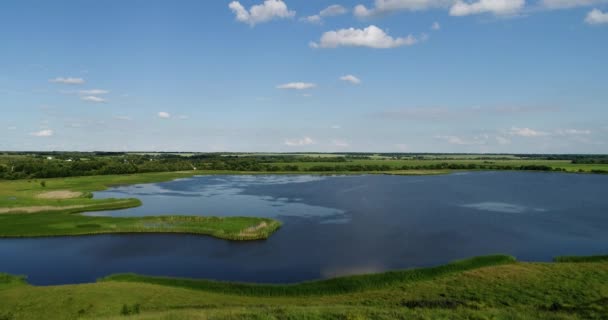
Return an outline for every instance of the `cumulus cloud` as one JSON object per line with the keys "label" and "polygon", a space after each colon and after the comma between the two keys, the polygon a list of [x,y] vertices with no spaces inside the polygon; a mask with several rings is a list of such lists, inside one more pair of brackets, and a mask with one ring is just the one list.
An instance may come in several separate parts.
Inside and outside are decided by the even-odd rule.
{"label": "cumulus cloud", "polygon": [[350,75],[347,75],[340,77],[340,80],[348,82],[352,84],[353,84],[357,85],[361,83],[361,81],[358,77],[348,74]]}
{"label": "cumulus cloud", "polygon": [[54,135],[54,131],[50,129],[46,129],[38,131],[34,132],[31,132],[30,135],[37,137],[49,137]]}
{"label": "cumulus cloud", "polygon": [[103,98],[96,96],[84,96],[80,98],[82,99],[81,100],[89,102],[98,103],[103,103],[107,101]]}
{"label": "cumulus cloud", "polygon": [[284,144],[288,146],[302,146],[311,145],[315,143],[314,140],[309,137],[306,136],[299,139],[285,139]]}
{"label": "cumulus cloud", "polygon": [[283,19],[295,17],[295,11],[289,10],[286,4],[281,0],[265,0],[262,4],[254,5],[248,10],[238,1],[232,1],[228,6],[235,15],[237,21],[249,24],[250,26],[254,26],[259,23],[267,22],[276,19]]}
{"label": "cumulus cloud", "polygon": [[289,83],[283,84],[277,86],[276,88],[278,89],[297,90],[301,90],[310,89],[316,87],[316,84],[312,83],[300,82],[293,82]]}
{"label": "cumulus cloud", "polygon": [[439,22],[434,22],[431,26],[431,30],[435,30],[436,31],[441,29],[441,24],[440,26]]}
{"label": "cumulus cloud", "polygon": [[366,47],[383,49],[414,45],[420,41],[412,35],[405,37],[394,38],[390,36],[383,30],[373,25],[371,25],[366,28],[362,29],[351,28],[325,32],[321,37],[318,43],[311,42],[310,46],[314,48],[335,48],[343,46],[350,47]]}
{"label": "cumulus cloud", "polygon": [[459,0],[450,8],[450,15],[455,16],[464,16],[485,13],[491,13],[497,15],[510,15],[515,14],[525,7],[525,0],[479,0],[472,2],[467,2]]}
{"label": "cumulus cloud", "polygon": [[324,9],[319,12],[318,14],[309,16],[300,19],[303,21],[315,24],[319,24],[322,23],[322,18],[327,17],[336,16],[345,14],[348,10],[344,7],[340,5],[334,4],[335,5],[331,5]]}
{"label": "cumulus cloud", "polygon": [[375,0],[373,8],[368,8],[363,5],[357,5],[354,10],[355,17],[366,17],[399,11],[417,11],[435,8],[440,8],[449,7],[455,0]]}
{"label": "cumulus cloud", "polygon": [[598,9],[594,9],[588,13],[585,19],[585,22],[589,24],[595,25],[604,24],[608,24],[608,12],[603,12]]}
{"label": "cumulus cloud", "polygon": [[167,119],[171,118],[171,117],[170,113],[166,112],[158,112],[157,116],[162,119]]}
{"label": "cumulus cloud", "polygon": [[78,85],[86,83],[84,82],[86,81],[82,78],[66,77],[56,77],[58,78],[50,79],[49,82],[54,83],[64,84],[73,85]]}
{"label": "cumulus cloud", "polygon": [[599,3],[606,2],[606,0],[541,0],[541,6],[545,8],[552,9],[561,9],[593,5]]}
{"label": "cumulus cloud", "polygon": [[546,136],[549,134],[548,133],[528,128],[524,128],[512,127],[509,132],[510,135],[524,137],[537,137]]}
{"label": "cumulus cloud", "polygon": [[108,94],[109,92],[108,90],[98,89],[91,89],[87,90],[81,90],[80,89],[79,94],[84,95],[101,95]]}

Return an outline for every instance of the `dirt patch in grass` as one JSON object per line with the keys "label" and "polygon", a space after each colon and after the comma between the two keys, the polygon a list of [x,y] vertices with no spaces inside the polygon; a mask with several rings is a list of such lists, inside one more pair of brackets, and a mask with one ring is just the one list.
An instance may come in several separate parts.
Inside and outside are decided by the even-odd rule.
{"label": "dirt patch in grass", "polygon": [[5,208],[0,208],[0,214],[19,213],[34,213],[48,211],[57,211],[71,209],[81,208],[88,207],[85,205],[73,205],[69,206],[33,206],[27,207]]}
{"label": "dirt patch in grass", "polygon": [[67,190],[58,190],[56,191],[52,191],[41,193],[37,195],[36,194],[36,198],[43,199],[67,199],[80,197],[82,194],[82,192],[79,192]]}
{"label": "dirt patch in grass", "polygon": [[254,235],[255,234],[260,230],[265,228],[269,225],[265,222],[262,222],[255,226],[249,227],[241,231],[240,234],[242,236]]}

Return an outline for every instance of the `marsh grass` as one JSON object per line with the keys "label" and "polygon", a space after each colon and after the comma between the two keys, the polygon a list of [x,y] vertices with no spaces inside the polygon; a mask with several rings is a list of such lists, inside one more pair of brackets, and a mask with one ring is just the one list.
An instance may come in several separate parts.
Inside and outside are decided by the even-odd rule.
{"label": "marsh grass", "polygon": [[443,275],[490,266],[494,266],[515,263],[516,261],[514,257],[503,255],[491,255],[456,261],[446,265],[436,267],[387,272],[376,274],[352,276],[325,280],[306,282],[296,284],[284,285],[256,284],[241,283],[160,277],[152,277],[133,274],[121,274],[109,276],[98,281],[109,281],[136,282],[169,286],[227,294],[254,296],[299,296],[316,295],[339,294],[383,288],[399,282],[410,282],[426,280]]}
{"label": "marsh grass", "polygon": [[608,255],[596,255],[594,256],[559,256],[554,258],[554,262],[561,263],[582,263],[603,262],[608,262]]}

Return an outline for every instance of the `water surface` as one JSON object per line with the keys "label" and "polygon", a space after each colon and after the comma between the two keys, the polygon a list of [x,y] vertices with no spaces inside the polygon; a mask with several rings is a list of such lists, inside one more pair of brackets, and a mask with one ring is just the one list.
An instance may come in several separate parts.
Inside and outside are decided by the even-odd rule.
{"label": "water surface", "polygon": [[439,176],[202,176],[162,183],[118,187],[94,194],[96,198],[119,197],[135,197],[143,200],[143,206],[124,210],[92,213],[96,215],[131,216],[175,214],[229,216],[235,215],[271,217],[283,221],[283,227],[267,241],[233,242],[193,235],[117,235],[24,239],[0,239],[0,272],[29,275],[30,283],[50,284],[87,282],[112,273],[134,272],[143,274],[260,282],[292,282],[350,274],[383,271],[391,269],[438,265],[456,259],[485,254],[501,253],[512,254],[521,260],[546,261],[557,255],[608,254],[608,196],[608,176],[525,172],[472,172]]}

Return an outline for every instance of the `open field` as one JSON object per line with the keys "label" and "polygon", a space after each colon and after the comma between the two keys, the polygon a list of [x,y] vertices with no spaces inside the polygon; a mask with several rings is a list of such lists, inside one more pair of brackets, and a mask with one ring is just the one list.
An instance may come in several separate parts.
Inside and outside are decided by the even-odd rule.
{"label": "open field", "polygon": [[113,233],[187,233],[207,235],[230,240],[251,240],[266,239],[280,227],[280,222],[270,219],[239,217],[216,218],[210,217],[180,216],[175,215],[155,217],[120,218],[83,216],[80,212],[122,209],[142,205],[138,199],[91,199],[91,192],[105,189],[109,186],[123,184],[156,182],[191,176],[193,172],[175,172],[173,173],[156,173],[132,175],[101,176],[47,179],[43,183],[39,180],[21,180],[0,182],[0,237],[26,237],[83,235]]}
{"label": "open field", "polygon": [[133,275],[119,275],[107,278],[98,283],[41,287],[28,285],[22,277],[0,275],[0,319],[121,319],[157,319],[401,319],[605,319],[608,312],[608,262],[556,263],[521,263],[508,256],[488,256],[464,260],[440,267],[399,271],[371,275],[355,276],[290,285],[270,285],[238,284],[198,280],[146,277]]}

